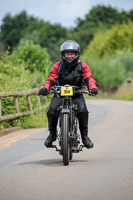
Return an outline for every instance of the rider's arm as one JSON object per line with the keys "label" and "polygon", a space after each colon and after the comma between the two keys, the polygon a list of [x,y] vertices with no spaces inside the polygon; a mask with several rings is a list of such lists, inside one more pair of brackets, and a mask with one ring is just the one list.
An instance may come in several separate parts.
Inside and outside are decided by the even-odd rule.
{"label": "rider's arm", "polygon": [[95,80],[93,77],[92,73],[89,67],[85,62],[81,61],[82,68],[82,72],[83,78],[84,79],[87,86],[89,90],[93,88],[97,89],[96,85],[96,81]]}
{"label": "rider's arm", "polygon": [[49,91],[50,83],[51,81],[56,82],[56,80],[58,77],[58,72],[60,65],[61,62],[60,61],[56,63],[55,63],[52,67],[46,80],[43,86],[44,87]]}

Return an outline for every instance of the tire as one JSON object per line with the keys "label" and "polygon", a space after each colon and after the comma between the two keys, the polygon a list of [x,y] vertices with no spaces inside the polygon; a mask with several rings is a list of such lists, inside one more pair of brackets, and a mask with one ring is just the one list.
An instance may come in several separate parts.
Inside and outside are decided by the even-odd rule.
{"label": "tire", "polygon": [[69,137],[69,114],[66,113],[62,115],[62,147],[63,163],[65,165],[69,165],[70,157],[70,152]]}

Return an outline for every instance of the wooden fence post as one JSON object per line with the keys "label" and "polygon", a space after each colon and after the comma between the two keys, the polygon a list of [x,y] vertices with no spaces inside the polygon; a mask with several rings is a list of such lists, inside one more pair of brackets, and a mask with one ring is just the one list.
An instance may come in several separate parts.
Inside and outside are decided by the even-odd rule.
{"label": "wooden fence post", "polygon": [[27,98],[29,106],[30,111],[34,110],[32,108],[32,104],[30,100],[30,97],[28,95]]}
{"label": "wooden fence post", "polygon": [[39,106],[41,106],[41,103],[40,98],[41,97],[37,96],[37,101],[38,99]]}
{"label": "wooden fence post", "polygon": [[16,112],[19,113],[18,103],[18,99],[15,95],[14,100],[15,104]]}

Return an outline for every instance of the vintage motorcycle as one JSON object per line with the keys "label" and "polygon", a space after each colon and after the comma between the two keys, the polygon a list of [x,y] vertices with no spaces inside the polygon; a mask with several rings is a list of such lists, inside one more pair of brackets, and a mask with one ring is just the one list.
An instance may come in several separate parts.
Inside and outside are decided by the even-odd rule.
{"label": "vintage motorcycle", "polygon": [[74,94],[80,94],[85,93],[91,96],[95,94],[93,94],[88,92],[81,89],[76,86],[64,85],[66,86],[55,86],[50,88],[49,94],[55,94],[59,97],[61,97],[61,102],[62,102],[59,108],[58,107],[59,117],[59,130],[57,133],[57,138],[59,142],[58,148],[57,145],[53,145],[50,147],[48,148],[55,148],[59,153],[59,154],[63,156],[63,164],[65,165],[69,165],[70,159],[71,161],[73,157],[73,153],[78,153],[83,150],[84,145],[80,145],[80,135],[78,129],[78,120],[76,116],[77,114],[77,105],[75,104],[73,104],[73,98],[72,98]]}

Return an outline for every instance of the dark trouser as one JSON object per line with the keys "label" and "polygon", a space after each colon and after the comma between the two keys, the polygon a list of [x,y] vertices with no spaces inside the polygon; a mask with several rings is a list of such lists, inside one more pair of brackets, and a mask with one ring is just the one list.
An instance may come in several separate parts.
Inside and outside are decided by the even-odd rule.
{"label": "dark trouser", "polygon": [[[80,97],[73,98],[73,103],[76,104],[77,104],[77,109],[78,107],[77,113],[77,117],[79,121],[79,126],[81,134],[81,137],[84,133],[88,134],[88,112],[85,101],[83,95],[78,96]],[[58,111],[57,111],[59,107],[61,104],[61,98],[59,98],[55,96],[54,96],[51,101],[51,103],[49,109],[47,113],[48,120],[48,124],[49,130],[52,135],[55,135],[56,134],[56,130],[58,119]]]}

